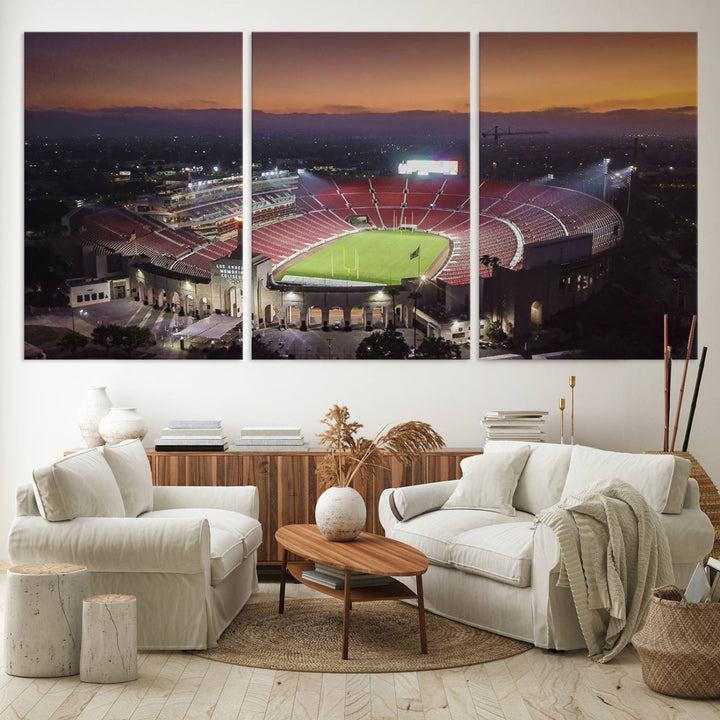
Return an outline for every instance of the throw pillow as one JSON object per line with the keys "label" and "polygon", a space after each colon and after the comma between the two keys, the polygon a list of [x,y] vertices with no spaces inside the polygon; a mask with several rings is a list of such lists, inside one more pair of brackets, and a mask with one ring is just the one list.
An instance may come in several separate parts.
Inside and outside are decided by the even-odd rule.
{"label": "throw pillow", "polygon": [[152,473],[146,452],[139,439],[131,439],[111,446],[107,445],[102,448],[103,454],[113,473],[121,494],[127,517],[136,517],[145,512],[153,511],[153,501]]}
{"label": "throw pillow", "polygon": [[49,521],[57,521],[70,520],[76,517],[123,517],[125,513],[122,497],[110,467],[103,456],[95,447],[72,454],[47,466],[35,469],[33,474],[37,503],[42,516]]}
{"label": "throw pillow", "polygon": [[[560,500],[566,480],[573,446],[549,443],[531,443],[528,459],[520,475],[512,504],[518,510],[536,515],[542,510],[555,504]],[[528,445],[515,441],[487,441],[484,447],[484,454],[504,453]]]}
{"label": "throw pillow", "polygon": [[681,512],[687,487],[687,482],[692,465],[688,459],[667,455],[649,455],[606,451],[579,445],[574,445],[566,482],[562,497],[564,499],[571,495],[577,495],[591,485],[601,480],[617,479],[625,482],[640,492],[651,507],[658,513],[677,514]]}
{"label": "throw pillow", "polygon": [[446,509],[476,509],[487,510],[512,516],[516,514],[512,501],[519,477],[527,460],[530,450],[526,445],[511,452],[475,456],[461,460],[462,475],[456,489],[442,507]]}

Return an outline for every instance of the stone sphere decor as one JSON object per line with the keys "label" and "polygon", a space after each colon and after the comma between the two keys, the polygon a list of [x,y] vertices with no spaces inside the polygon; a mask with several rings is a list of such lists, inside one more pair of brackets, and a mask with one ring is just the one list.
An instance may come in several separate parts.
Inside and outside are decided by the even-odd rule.
{"label": "stone sphere decor", "polygon": [[366,519],[366,508],[362,496],[351,487],[341,487],[335,486],[327,489],[318,498],[315,509],[315,517],[318,528],[324,537],[331,541],[347,542],[355,539],[364,528]]}
{"label": "stone sphere decor", "polygon": [[148,427],[144,418],[138,413],[136,408],[130,407],[119,408],[114,406],[100,422],[99,431],[105,442],[112,445],[130,439],[143,439],[147,433]]}
{"label": "stone sphere decor", "polygon": [[78,413],[78,423],[82,437],[88,447],[96,447],[104,445],[105,441],[99,432],[98,427],[101,420],[110,410],[112,403],[107,394],[105,386],[88,387]]}

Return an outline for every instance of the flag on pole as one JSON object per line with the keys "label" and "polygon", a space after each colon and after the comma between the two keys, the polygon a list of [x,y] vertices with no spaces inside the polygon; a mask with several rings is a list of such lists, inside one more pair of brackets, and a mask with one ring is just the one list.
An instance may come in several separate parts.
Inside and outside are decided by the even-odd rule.
{"label": "flag on pole", "polygon": [[410,255],[410,260],[414,259],[418,257],[419,257],[420,251],[420,247],[418,246]]}

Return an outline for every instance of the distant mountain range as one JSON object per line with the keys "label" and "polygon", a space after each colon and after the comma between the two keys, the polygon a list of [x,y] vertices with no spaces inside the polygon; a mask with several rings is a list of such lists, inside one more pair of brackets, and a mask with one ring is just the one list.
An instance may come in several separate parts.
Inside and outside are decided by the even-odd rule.
{"label": "distant mountain range", "polygon": [[661,135],[671,137],[684,136],[694,136],[697,131],[697,107],[664,108],[655,110],[625,109],[594,113],[578,108],[566,107],[530,112],[500,113],[481,113],[481,132],[492,133],[494,127],[499,126],[500,130],[545,131],[553,135],[569,137],[574,136]]}
{"label": "distant mountain range", "polygon": [[[100,135],[110,137],[137,136],[240,135],[242,131],[242,111],[236,109],[176,110],[142,107],[129,107],[84,111],[58,110],[25,112],[26,137],[40,136],[59,137]],[[256,134],[265,136],[388,139],[450,138],[463,139],[469,135],[469,115],[464,113],[418,110],[393,113],[373,113],[333,114],[311,113],[274,114],[261,111],[253,111],[253,129]],[[482,132],[491,132],[496,124],[502,129],[530,131],[541,130],[559,136],[638,134],[657,134],[669,136],[696,134],[697,113],[694,107],[654,110],[627,109],[601,113],[592,113],[576,108],[556,108],[533,112],[509,113],[483,113],[480,119]]]}

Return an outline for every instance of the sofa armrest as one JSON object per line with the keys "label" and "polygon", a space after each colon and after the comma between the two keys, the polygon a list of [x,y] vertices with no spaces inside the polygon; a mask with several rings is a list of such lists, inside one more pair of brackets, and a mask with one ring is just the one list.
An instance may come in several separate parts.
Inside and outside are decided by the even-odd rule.
{"label": "sofa armrest", "polygon": [[679,565],[699,562],[712,550],[715,532],[709,517],[698,507],[684,510],[679,514],[657,514],[658,518],[665,531],[669,544],[673,565]]}
{"label": "sofa armrest", "polygon": [[208,486],[153,486],[153,511],[183,508],[208,508],[230,510],[249,516],[257,520],[259,516],[259,498],[258,489],[254,486],[230,486],[226,487]]}
{"label": "sofa armrest", "polygon": [[85,565],[90,572],[158,572],[174,574],[193,574],[203,572],[210,566],[210,533],[208,521],[202,518],[175,518],[171,519],[80,517],[70,521],[50,522],[40,517],[22,517],[14,519],[9,538],[9,552],[12,563],[59,562]]}
{"label": "sofa armrest", "polygon": [[382,492],[379,502],[379,514],[380,520],[387,533],[397,522],[403,521],[424,513],[439,509],[449,498],[457,485],[458,480],[451,480],[397,488],[387,489]]}
{"label": "sofa armrest", "polygon": [[694,478],[690,477],[687,482],[687,486],[683,504],[683,509],[700,509],[700,499],[699,486],[697,482]]}
{"label": "sofa armrest", "polygon": [[40,512],[36,500],[33,483],[24,483],[16,487],[16,514],[18,517],[23,516],[40,516]]}

